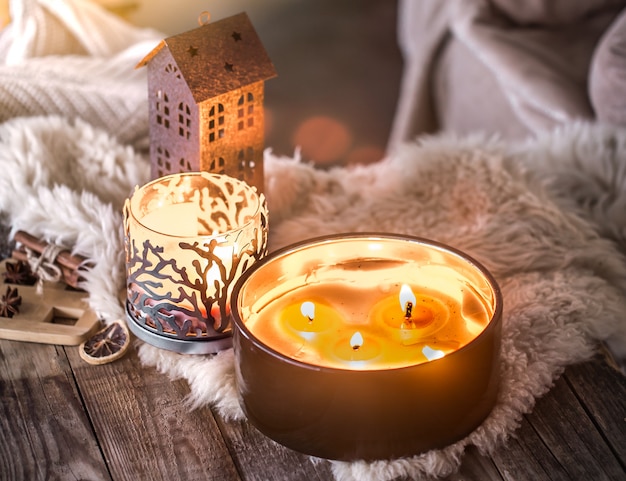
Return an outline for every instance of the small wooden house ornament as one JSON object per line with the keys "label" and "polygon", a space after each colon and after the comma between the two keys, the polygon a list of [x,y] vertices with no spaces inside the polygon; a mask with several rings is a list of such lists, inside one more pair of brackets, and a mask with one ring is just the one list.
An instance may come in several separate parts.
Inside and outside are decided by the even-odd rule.
{"label": "small wooden house ornament", "polygon": [[239,179],[263,191],[264,114],[263,109],[264,81],[277,75],[275,69],[247,15],[241,13],[165,39],[140,62],[137,67],[148,66],[151,179],[174,173],[194,171],[206,171],[228,175]]}

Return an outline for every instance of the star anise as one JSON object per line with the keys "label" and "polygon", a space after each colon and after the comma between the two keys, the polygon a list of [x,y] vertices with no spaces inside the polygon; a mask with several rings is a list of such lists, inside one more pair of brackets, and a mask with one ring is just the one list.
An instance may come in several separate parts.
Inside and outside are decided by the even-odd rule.
{"label": "star anise", "polygon": [[18,293],[18,289],[7,286],[6,292],[0,299],[0,317],[12,318],[15,314],[19,313],[19,306],[21,305],[22,299]]}
{"label": "star anise", "polygon": [[14,263],[10,262],[5,262],[5,268],[6,270],[3,274],[6,283],[22,285],[34,285],[37,280],[37,276],[32,271],[28,263],[18,260]]}

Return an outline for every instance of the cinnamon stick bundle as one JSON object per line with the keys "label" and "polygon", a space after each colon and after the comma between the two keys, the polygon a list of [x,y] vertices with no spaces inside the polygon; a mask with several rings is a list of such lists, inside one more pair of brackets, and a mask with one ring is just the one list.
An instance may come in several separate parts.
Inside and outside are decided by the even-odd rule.
{"label": "cinnamon stick bundle", "polygon": [[[87,266],[85,257],[79,255],[73,254],[68,250],[62,250],[56,256],[54,260],[54,264],[59,267],[62,274],[62,280],[67,284],[77,289],[79,281],[83,279],[80,274],[80,270]],[[43,240],[39,239],[24,231],[17,231],[14,236],[14,241],[21,246],[13,250],[12,257],[20,261],[28,262],[28,254],[26,248],[41,255],[49,244]]]}

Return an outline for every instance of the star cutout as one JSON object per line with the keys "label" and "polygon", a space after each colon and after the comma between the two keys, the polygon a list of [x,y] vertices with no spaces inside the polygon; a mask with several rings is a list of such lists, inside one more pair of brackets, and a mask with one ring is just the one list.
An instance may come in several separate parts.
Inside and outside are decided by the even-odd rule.
{"label": "star cutout", "polygon": [[241,33],[237,32],[233,32],[232,34],[232,38],[233,38],[235,42],[241,41],[242,40],[242,36]]}
{"label": "star cutout", "polygon": [[226,62],[225,61],[224,67],[226,71],[233,72],[233,64]]}
{"label": "star cutout", "polygon": [[190,46],[187,50],[187,51],[191,57],[194,57],[198,55],[198,48],[193,46]]}

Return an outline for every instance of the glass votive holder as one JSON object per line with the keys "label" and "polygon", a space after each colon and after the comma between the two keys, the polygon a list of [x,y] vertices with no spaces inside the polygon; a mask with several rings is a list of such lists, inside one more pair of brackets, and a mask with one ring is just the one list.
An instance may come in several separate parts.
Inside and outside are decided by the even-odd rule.
{"label": "glass votive holder", "polygon": [[268,213],[264,196],[244,182],[228,176],[203,172],[192,172],[170,175],[156,179],[136,189],[123,206],[124,222],[126,273],[126,313],[130,330],[140,339],[157,347],[188,354],[203,354],[214,353],[232,346],[231,317],[229,301],[235,283],[242,273],[267,253]]}

